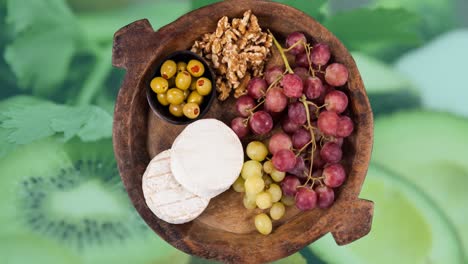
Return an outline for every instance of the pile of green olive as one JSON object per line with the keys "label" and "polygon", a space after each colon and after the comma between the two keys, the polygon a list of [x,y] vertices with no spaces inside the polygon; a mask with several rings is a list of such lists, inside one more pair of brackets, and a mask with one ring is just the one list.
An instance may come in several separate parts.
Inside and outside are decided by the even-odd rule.
{"label": "pile of green olive", "polygon": [[157,94],[157,100],[161,105],[169,107],[169,112],[174,116],[179,117],[186,116],[187,118],[194,119],[198,117],[200,113],[200,106],[205,96],[210,94],[212,89],[212,83],[208,78],[202,77],[205,71],[204,65],[199,60],[191,60],[187,63],[181,61],[176,63],[174,60],[166,60],[162,65],[160,71],[161,76],[153,78],[150,84],[151,89]]}

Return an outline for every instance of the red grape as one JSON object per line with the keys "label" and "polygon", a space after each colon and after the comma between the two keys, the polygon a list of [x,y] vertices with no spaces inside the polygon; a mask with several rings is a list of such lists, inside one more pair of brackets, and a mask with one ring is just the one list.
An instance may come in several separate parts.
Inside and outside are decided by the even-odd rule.
{"label": "red grape", "polygon": [[300,128],[293,134],[292,139],[292,143],[294,148],[296,149],[300,149],[305,146],[305,145],[311,141],[311,135],[309,131],[304,128]]}
{"label": "red grape", "polygon": [[300,77],[303,82],[310,76],[309,73],[308,69],[301,67],[295,67],[297,68],[293,68],[295,69],[293,70],[296,75]]}
{"label": "red grape", "polygon": [[339,162],[342,158],[342,152],[341,147],[337,144],[332,142],[328,142],[323,145],[321,150],[320,153],[321,157],[325,162],[330,163],[335,163]]}
{"label": "red grape", "polygon": [[288,101],[287,97],[284,94],[282,89],[278,87],[273,87],[267,92],[265,100],[265,109],[270,112],[274,112],[276,113],[281,112],[286,108]]}
{"label": "red grape", "polygon": [[305,94],[308,99],[315,99],[321,96],[325,91],[325,89],[322,82],[319,78],[310,76],[305,80],[304,85],[304,90]]}
{"label": "red grape", "polygon": [[245,117],[246,117],[250,116],[250,112],[249,110],[253,109],[256,105],[255,100],[251,97],[247,95],[242,95],[244,96],[239,97],[236,102],[236,109],[240,116]]}
{"label": "red grape", "polygon": [[325,96],[324,104],[325,103],[326,104],[326,108],[328,111],[332,111],[337,113],[339,114],[346,110],[346,109],[348,105],[348,99],[347,95],[343,92],[341,91],[335,90],[330,92]]}
{"label": "red grape", "polygon": [[324,111],[322,112],[321,112],[318,118],[317,124],[320,131],[324,134],[330,136],[335,136],[336,134],[338,125],[339,117],[335,112],[328,111]]}
{"label": "red grape", "polygon": [[[305,44],[306,42],[307,44],[307,40],[304,34],[300,32],[294,32],[290,34],[289,34],[286,40],[286,48],[288,48],[292,46],[296,43],[300,41]],[[304,53],[305,52],[305,48],[303,44],[299,44],[297,45],[288,52],[294,55],[296,55],[300,53]]]}
{"label": "red grape", "polygon": [[296,195],[295,194],[296,207],[302,211],[305,211],[310,210],[316,207],[317,205],[317,195],[315,191],[309,188],[305,187],[300,187],[302,188],[298,188]]}
{"label": "red grape", "polygon": [[240,117],[236,117],[238,118],[234,118],[231,122],[231,129],[236,133],[239,138],[243,138],[243,137],[247,136],[250,131],[248,125],[244,124],[244,118]]}
{"label": "red grape", "polygon": [[316,169],[321,168],[325,165],[325,161],[321,158],[320,151],[320,150],[318,147],[314,153],[313,165],[314,166],[312,167]]}
{"label": "red grape", "polygon": [[248,85],[247,87],[248,95],[255,99],[258,99],[264,96],[267,89],[268,84],[267,84],[266,80],[259,78],[254,78],[250,80]]}
{"label": "red grape", "polygon": [[346,116],[341,116],[338,123],[337,134],[337,136],[342,137],[347,137],[352,134],[352,133],[354,129],[354,125],[350,117]]}
{"label": "red grape", "polygon": [[323,105],[324,104],[325,96],[329,93],[335,90],[336,89],[332,86],[331,86],[325,82],[322,81],[322,83],[324,87],[325,90],[324,93],[321,94],[320,97],[317,98],[313,100],[316,104],[321,105]]}
{"label": "red grape", "polygon": [[281,149],[274,154],[272,158],[272,162],[277,171],[285,172],[294,168],[296,162],[296,158],[295,153],[288,149]]}
{"label": "red grape", "polygon": [[301,156],[298,156],[296,159],[296,163],[294,168],[290,170],[287,171],[288,173],[296,176],[299,178],[304,180],[307,179],[308,170],[306,168],[304,160]]}
{"label": "red grape", "polygon": [[264,77],[268,85],[270,85],[274,82],[283,74],[284,70],[284,68],[280,66],[274,66],[274,67],[267,69],[264,74]]}
{"label": "red grape", "polygon": [[334,137],[330,139],[329,142],[332,142],[336,144],[341,147],[343,145],[344,139],[339,137]]}
{"label": "red grape", "polygon": [[290,104],[288,108],[288,118],[293,122],[296,124],[301,125],[305,124],[307,120],[307,116],[305,108],[302,102],[296,102],[291,104]]}
{"label": "red grape", "polygon": [[249,124],[253,132],[258,135],[263,135],[269,132],[270,132],[273,127],[273,121],[271,115],[264,111],[258,111],[253,114],[250,119]]}
{"label": "red grape", "polygon": [[281,83],[284,90],[285,91],[283,91],[286,96],[290,98],[300,98],[303,92],[303,84],[302,80],[298,75],[294,74],[286,74],[283,78]]}
{"label": "red grape", "polygon": [[283,131],[289,134],[292,134],[302,126],[299,124],[297,124],[287,117],[282,120],[282,127]]}
{"label": "red grape", "polygon": [[297,192],[297,188],[300,184],[300,182],[298,178],[290,175],[287,175],[283,180],[281,183],[281,187],[284,195],[289,196],[294,196],[296,193]]}
{"label": "red grape", "polygon": [[327,44],[321,43],[317,43],[319,44],[314,45],[311,51],[310,55],[310,59],[313,64],[322,66],[327,64],[330,59],[331,55],[329,46]]}
{"label": "red grape", "polygon": [[335,188],[340,186],[344,183],[346,176],[345,171],[342,165],[340,164],[334,164],[328,166],[324,168],[323,173],[324,179],[324,183],[329,187]]}
{"label": "red grape", "polygon": [[304,67],[308,68],[309,66],[309,59],[306,53],[300,53],[296,55],[295,60],[296,65],[300,67]]}
{"label": "red grape", "polygon": [[319,208],[327,208],[331,206],[333,204],[335,196],[334,193],[333,189],[326,186],[318,186],[315,190],[316,194],[317,192],[318,199],[317,204]]}
{"label": "red grape", "polygon": [[347,82],[349,75],[347,68],[343,64],[337,63],[333,63],[326,68],[325,77],[326,82],[331,85],[334,86],[341,86],[345,84]]}
{"label": "red grape", "polygon": [[286,134],[281,132],[275,134],[270,138],[268,146],[269,152],[273,154],[274,155],[279,151],[283,149],[291,150],[292,146],[292,141],[290,137]]}

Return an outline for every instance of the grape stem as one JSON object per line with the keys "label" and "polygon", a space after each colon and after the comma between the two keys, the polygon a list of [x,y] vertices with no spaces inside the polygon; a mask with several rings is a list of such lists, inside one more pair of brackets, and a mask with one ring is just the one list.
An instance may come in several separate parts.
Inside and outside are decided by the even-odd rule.
{"label": "grape stem", "polygon": [[301,99],[300,100],[303,104],[305,108],[306,112],[308,129],[311,135],[312,149],[310,153],[310,165],[308,178],[306,182],[307,183],[311,178],[313,181],[312,186],[312,188],[315,183],[315,181],[312,177],[313,165],[314,157],[314,153],[316,149],[315,136],[311,122],[311,118],[307,99],[305,95],[302,95]]}
{"label": "grape stem", "polygon": [[277,40],[271,32],[272,31],[268,30],[269,33],[272,37],[274,43],[278,50],[279,51],[284,63],[285,63],[286,71],[287,69],[288,73],[293,74],[294,72],[290,66],[286,56],[284,50]]}

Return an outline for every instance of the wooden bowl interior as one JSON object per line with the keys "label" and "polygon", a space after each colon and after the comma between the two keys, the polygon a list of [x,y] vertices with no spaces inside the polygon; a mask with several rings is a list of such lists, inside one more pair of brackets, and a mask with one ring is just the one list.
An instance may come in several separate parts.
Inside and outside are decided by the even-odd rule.
{"label": "wooden bowl interior", "polygon": [[[243,1],[224,2],[194,11],[158,31],[154,36],[159,42],[158,48],[147,51],[149,62],[132,94],[132,100],[128,108],[130,119],[128,137],[130,147],[128,151],[134,163],[132,173],[122,173],[123,181],[136,208],[148,225],[167,241],[185,252],[201,256],[230,262],[245,261],[269,261],[289,255],[329,232],[340,229],[346,219],[354,211],[350,206],[352,201],[356,200],[364,180],[369,160],[372,143],[372,114],[361,78],[353,59],[345,48],[333,35],[317,22],[296,9],[276,3],[257,1]],[[286,217],[279,221],[274,221],[274,232],[265,237],[254,230],[253,218],[260,210],[248,210],[243,207],[241,194],[230,190],[217,197],[213,198],[205,212],[192,222],[181,225],[171,225],[157,218],[146,206],[141,188],[141,177],[150,159],[162,151],[171,147],[173,141],[185,126],[171,124],[157,117],[147,105],[145,91],[158,66],[159,59],[179,50],[189,49],[195,40],[204,34],[215,30],[217,22],[222,16],[239,17],[249,8],[253,11],[263,29],[270,29],[282,43],[290,32],[299,31],[306,33],[309,41],[329,43],[335,61],[345,64],[350,72],[350,78],[344,90],[350,98],[350,113],[355,123],[355,133],[344,142],[344,164],[348,177],[344,185],[336,190],[336,203],[330,209],[316,209],[306,212],[299,212],[294,206],[287,209]],[[217,118],[228,124],[236,115],[234,107],[235,101],[232,95],[226,102],[215,100],[204,118]],[[278,55],[274,54],[268,66],[278,63]],[[243,142],[244,146],[253,138],[246,138]]]}

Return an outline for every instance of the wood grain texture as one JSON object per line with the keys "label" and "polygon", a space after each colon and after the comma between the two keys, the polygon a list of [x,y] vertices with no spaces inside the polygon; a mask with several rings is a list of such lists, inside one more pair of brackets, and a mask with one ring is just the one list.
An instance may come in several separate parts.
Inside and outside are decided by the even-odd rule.
{"label": "wood grain texture", "polygon": [[[168,25],[155,32],[147,20],[137,21],[119,30],[114,37],[113,64],[118,67],[125,68],[127,72],[118,96],[115,109],[113,133],[114,148],[121,176],[133,204],[146,223],[161,237],[182,251],[202,257],[230,263],[256,263],[272,261],[292,254],[330,231],[338,244],[343,245],[351,242],[367,234],[370,230],[373,212],[373,203],[357,198],[367,173],[373,141],[373,117],[365,89],[354,60],[340,41],[316,21],[296,9],[277,3],[264,1],[238,0],[218,3],[189,13]],[[249,8],[257,15],[262,28],[269,28],[280,40],[293,31],[302,31],[311,39],[329,44],[335,60],[346,65],[350,72],[350,79],[347,85],[352,117],[355,122],[355,132],[344,144],[344,164],[348,173],[348,178],[343,186],[338,189],[335,204],[329,209],[317,209],[306,212],[300,212],[294,208],[288,208],[286,217],[275,223],[274,232],[266,237],[254,231],[253,218],[257,211],[246,210],[242,205],[241,195],[228,191],[213,199],[204,213],[192,222],[181,225],[171,225],[155,217],[145,203],[141,187],[141,178],[150,159],[162,151],[171,147],[172,142],[184,127],[170,124],[159,119],[150,110],[146,101],[145,91],[159,59],[177,50],[188,49],[195,40],[205,33],[215,31],[217,20],[223,16],[240,17]],[[215,101],[206,117],[219,119],[228,124],[234,116],[234,102],[232,98],[224,102]]]}

